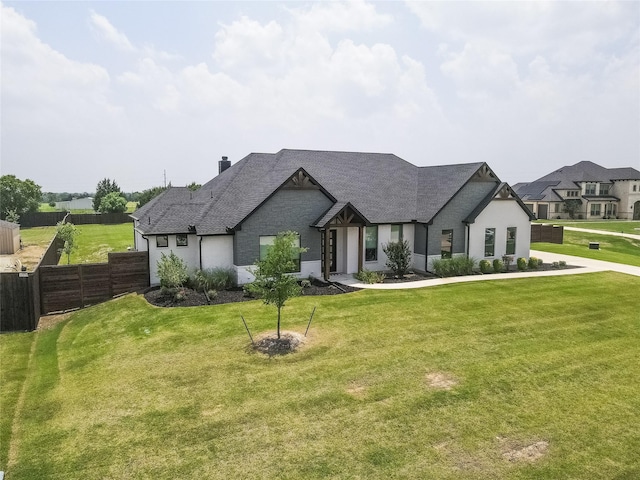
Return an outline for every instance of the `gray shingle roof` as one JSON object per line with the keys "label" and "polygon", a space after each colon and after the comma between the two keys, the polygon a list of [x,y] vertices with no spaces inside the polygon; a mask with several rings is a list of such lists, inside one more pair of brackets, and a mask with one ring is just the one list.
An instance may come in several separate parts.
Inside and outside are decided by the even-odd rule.
{"label": "gray shingle roof", "polygon": [[562,167],[530,183],[520,183],[514,186],[514,189],[523,201],[561,201],[562,199],[554,190],[576,189],[579,182],[601,182],[606,183],[615,180],[640,180],[640,171],[630,167],[618,168],[606,168],[589,161],[582,161],[572,165]]}
{"label": "gray shingle roof", "polygon": [[185,233],[189,225],[195,225],[199,235],[223,234],[240,223],[272,194],[302,168],[342,207],[348,202],[371,223],[395,223],[417,221],[427,223],[484,164],[483,162],[433,167],[418,167],[392,154],[324,151],[292,150],[285,149],[275,154],[253,153],[239,161],[204,185],[191,196],[182,189],[170,189],[132,215],[141,222],[138,228],[144,233]]}

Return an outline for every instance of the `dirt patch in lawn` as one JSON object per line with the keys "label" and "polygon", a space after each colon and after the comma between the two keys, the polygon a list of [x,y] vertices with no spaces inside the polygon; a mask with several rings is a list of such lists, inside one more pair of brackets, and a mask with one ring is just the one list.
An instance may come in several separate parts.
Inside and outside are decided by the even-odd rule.
{"label": "dirt patch in lawn", "polygon": [[67,320],[70,316],[72,312],[67,313],[51,315],[41,316],[38,325],[37,330],[46,330],[50,329],[54,327],[61,322]]}
{"label": "dirt patch in lawn", "polygon": [[521,447],[509,448],[502,453],[503,458],[511,462],[532,462],[536,461],[545,455],[549,447],[549,443],[546,441],[540,441]]}
{"label": "dirt patch in lawn", "polygon": [[365,385],[358,383],[351,383],[346,390],[347,393],[353,397],[359,399],[361,399],[365,397],[367,389],[366,385]]}
{"label": "dirt patch in lawn", "polygon": [[431,372],[426,374],[425,379],[428,386],[435,389],[450,390],[459,383],[457,379],[452,375],[448,373],[444,372]]}
{"label": "dirt patch in lawn", "polygon": [[20,267],[26,267],[27,271],[33,271],[40,261],[47,249],[48,245],[25,245],[22,249],[18,250],[14,255],[0,255],[0,271],[20,271]]}
{"label": "dirt patch in lawn", "polygon": [[269,332],[258,335],[251,346],[251,350],[264,354],[270,357],[286,355],[297,351],[305,345],[308,339],[298,332],[288,331],[281,331],[280,339],[275,332]]}

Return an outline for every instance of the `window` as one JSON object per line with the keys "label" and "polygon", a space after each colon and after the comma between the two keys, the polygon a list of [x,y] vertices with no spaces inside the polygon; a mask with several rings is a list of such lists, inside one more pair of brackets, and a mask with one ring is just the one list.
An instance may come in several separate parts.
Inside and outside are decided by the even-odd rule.
{"label": "window", "polygon": [[188,235],[184,234],[177,234],[176,237],[176,245],[179,246],[188,246]]}
{"label": "window", "polygon": [[494,256],[495,252],[495,228],[485,228],[485,242],[484,257],[490,257]]}
{"label": "window", "polygon": [[378,226],[366,226],[365,229],[365,261],[377,261],[378,237]]}
{"label": "window", "polygon": [[577,197],[579,196],[579,192],[574,190],[570,190],[572,191],[567,191],[567,197]]}
{"label": "window", "polygon": [[606,216],[613,217],[617,215],[617,206],[616,204],[608,203],[610,204],[606,204],[605,211]]}
{"label": "window", "polygon": [[403,239],[403,225],[399,224],[401,225],[391,225],[391,234],[390,241],[393,242],[401,242]]}
{"label": "window", "polygon": [[[269,235],[271,236],[259,236],[260,260],[264,260],[270,247],[272,246],[276,238],[276,236]],[[291,258],[294,263],[294,268],[288,273],[300,272],[301,260],[301,253],[297,253]],[[297,235],[293,246],[299,248],[300,246],[300,237],[301,236]]]}
{"label": "window", "polygon": [[600,187],[600,195],[604,196],[605,195],[609,195],[609,185],[601,184]]}
{"label": "window", "polygon": [[453,230],[449,229],[446,230],[442,230],[441,237],[441,258],[445,259],[446,258],[452,258]]}
{"label": "window", "polygon": [[637,190],[637,185],[634,184],[633,187],[633,192],[636,192]]}
{"label": "window", "polygon": [[516,249],[516,237],[517,227],[509,227],[507,228],[506,251],[506,255],[515,255]]}
{"label": "window", "polygon": [[168,246],[168,236],[166,235],[157,235],[156,238],[156,244],[157,248],[169,247]]}
{"label": "window", "polygon": [[558,203],[554,203],[554,213],[559,213],[560,211],[560,204]]}
{"label": "window", "polygon": [[596,195],[596,188],[597,184],[593,183],[587,183],[585,186],[585,195]]}
{"label": "window", "polygon": [[590,207],[590,215],[593,216],[599,216],[601,213],[601,204],[597,203],[592,203]]}

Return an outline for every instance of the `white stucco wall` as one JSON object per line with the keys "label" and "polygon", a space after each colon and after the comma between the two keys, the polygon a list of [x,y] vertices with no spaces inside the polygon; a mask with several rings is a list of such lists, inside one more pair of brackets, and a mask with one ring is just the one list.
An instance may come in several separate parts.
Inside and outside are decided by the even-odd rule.
{"label": "white stucco wall", "polygon": [[[507,227],[516,227],[516,246],[514,260],[520,257],[529,258],[531,229],[528,214],[513,200],[499,200],[495,199],[479,214],[474,223],[470,225],[468,250],[469,256],[477,260],[500,258],[506,253]],[[485,228],[496,228],[494,257],[484,257]]]}
{"label": "white stucco wall", "polygon": [[[305,279],[310,277],[322,278],[321,267],[321,261],[317,260],[317,261],[306,261],[301,262],[301,271],[293,274],[298,278]],[[252,282],[255,278],[250,270],[256,267],[253,265],[246,265],[244,266],[239,266],[235,267],[238,285],[241,285]]]}
{"label": "white stucco wall", "polygon": [[160,283],[157,273],[157,263],[161,258],[163,254],[168,255],[172,252],[186,263],[188,267],[188,272],[191,276],[199,266],[199,252],[198,237],[194,234],[188,236],[188,246],[176,246],[176,234],[168,235],[168,247],[157,247],[156,239],[156,235],[148,235],[149,243],[149,253],[150,281],[151,285],[156,285]]}
{"label": "white stucco wall", "polygon": [[218,235],[216,236],[207,236],[201,237],[201,255],[202,269],[225,268],[234,268],[233,259],[233,235]]}
{"label": "white stucco wall", "polygon": [[136,250],[139,251],[147,251],[148,249],[147,241],[140,232],[134,229],[134,245]]}
{"label": "white stucco wall", "polygon": [[[363,261],[363,268],[373,271],[387,271],[389,270],[386,264],[388,258],[384,252],[382,246],[390,242],[391,238],[391,224],[382,224],[378,226],[378,250],[377,261]],[[414,235],[415,225],[410,223],[408,224],[403,224],[403,240],[408,240],[410,251],[414,252]],[[412,252],[412,263],[414,261]],[[366,234],[363,240],[366,241]],[[364,253],[364,245],[363,247],[363,255]],[[355,269],[354,272],[348,272],[351,273],[355,273]],[[418,267],[421,269],[424,267]]]}

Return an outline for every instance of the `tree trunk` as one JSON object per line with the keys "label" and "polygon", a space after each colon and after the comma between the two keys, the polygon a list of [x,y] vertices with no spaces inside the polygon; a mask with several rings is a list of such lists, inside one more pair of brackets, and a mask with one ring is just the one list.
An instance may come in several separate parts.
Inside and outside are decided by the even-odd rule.
{"label": "tree trunk", "polygon": [[280,329],[281,311],[281,307],[278,307],[277,327],[277,338],[280,339]]}

